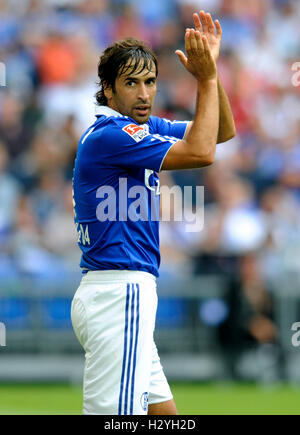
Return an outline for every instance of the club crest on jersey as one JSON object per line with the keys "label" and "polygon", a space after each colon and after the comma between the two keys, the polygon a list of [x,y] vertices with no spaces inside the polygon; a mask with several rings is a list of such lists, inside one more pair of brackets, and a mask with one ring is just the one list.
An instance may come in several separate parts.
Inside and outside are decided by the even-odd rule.
{"label": "club crest on jersey", "polygon": [[149,128],[147,124],[141,125],[131,124],[127,124],[122,130],[124,131],[133,138],[136,142],[140,142],[143,138],[149,135]]}
{"label": "club crest on jersey", "polygon": [[142,395],[140,400],[142,409],[145,411],[147,411],[148,407],[148,404],[149,396],[148,392],[144,392]]}

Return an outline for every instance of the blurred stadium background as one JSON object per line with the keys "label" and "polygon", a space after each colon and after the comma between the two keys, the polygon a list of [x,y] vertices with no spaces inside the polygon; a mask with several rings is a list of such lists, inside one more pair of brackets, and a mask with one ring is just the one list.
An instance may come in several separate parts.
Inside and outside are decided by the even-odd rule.
{"label": "blurred stadium background", "polygon": [[182,223],[164,221],[161,226],[162,264],[158,287],[160,301],[157,317],[156,340],[167,375],[171,381],[214,382],[252,382],[272,386],[282,381],[294,389],[300,384],[300,348],[292,345],[292,324],[300,320],[300,88],[292,84],[292,65],[300,60],[300,2],[296,0],[154,0],[146,3],[135,0],[0,0],[0,60],[6,67],[6,86],[0,88],[0,321],[6,325],[6,347],[0,347],[0,412],[14,405],[5,405],[8,388],[20,398],[22,390],[4,384],[18,382],[64,382],[80,385],[82,377],[83,353],[72,331],[70,320],[70,303],[81,277],[78,265],[80,258],[73,221],[72,198],[72,172],[78,139],[94,119],[94,95],[97,89],[97,62],[102,51],[111,41],[128,36],[135,36],[149,43],[159,57],[159,85],[154,114],[172,119],[191,120],[194,110],[195,82],[184,71],[173,50],[183,47],[184,28],[192,26],[192,13],[204,9],[220,19],[224,32],[221,55],[218,64],[220,75],[230,98],[237,126],[237,137],[218,148],[216,164],[201,171],[176,171],[161,174],[162,185],[205,186],[205,228],[199,233],[185,233]]}

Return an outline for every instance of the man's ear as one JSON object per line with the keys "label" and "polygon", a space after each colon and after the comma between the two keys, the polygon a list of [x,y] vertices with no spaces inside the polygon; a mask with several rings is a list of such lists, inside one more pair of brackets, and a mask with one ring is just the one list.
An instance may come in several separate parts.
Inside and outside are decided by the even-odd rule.
{"label": "man's ear", "polygon": [[106,84],[108,83],[104,82],[103,81],[102,85],[105,97],[106,97],[108,101],[112,98],[112,86]]}

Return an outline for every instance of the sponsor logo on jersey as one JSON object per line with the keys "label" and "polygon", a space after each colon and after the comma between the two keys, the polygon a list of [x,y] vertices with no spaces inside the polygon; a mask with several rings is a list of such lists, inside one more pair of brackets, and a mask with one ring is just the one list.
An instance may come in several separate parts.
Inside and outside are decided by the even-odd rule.
{"label": "sponsor logo on jersey", "polygon": [[150,134],[148,125],[144,124],[145,125],[127,124],[122,130],[126,132],[129,135],[137,142],[139,142],[144,138]]}

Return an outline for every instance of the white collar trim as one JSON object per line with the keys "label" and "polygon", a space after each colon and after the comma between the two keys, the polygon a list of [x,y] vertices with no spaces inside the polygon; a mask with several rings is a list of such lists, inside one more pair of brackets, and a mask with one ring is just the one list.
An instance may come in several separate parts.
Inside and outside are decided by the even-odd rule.
{"label": "white collar trim", "polygon": [[96,106],[95,109],[95,114],[98,115],[103,115],[107,117],[113,117],[111,116],[118,117],[122,117],[123,115],[107,106]]}

